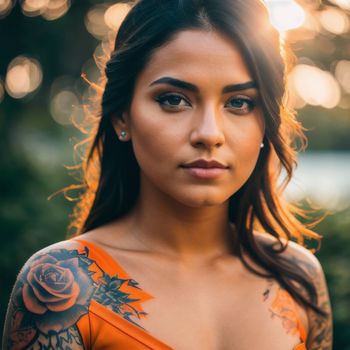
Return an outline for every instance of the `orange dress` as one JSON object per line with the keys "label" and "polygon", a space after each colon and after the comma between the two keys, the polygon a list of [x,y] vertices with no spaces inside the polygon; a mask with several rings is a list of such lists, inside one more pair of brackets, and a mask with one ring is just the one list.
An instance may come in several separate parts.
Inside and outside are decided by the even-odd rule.
{"label": "orange dress", "polygon": [[[112,310],[96,301],[96,298],[90,301],[89,312],[80,318],[77,325],[83,341],[85,349],[126,350],[143,350],[147,349],[160,350],[175,350],[153,336],[140,326],[124,316],[128,315],[127,308],[133,311],[132,314],[137,314],[139,318],[147,316],[142,309],[141,303],[145,301],[153,298],[153,296],[141,290],[136,283],[111,256],[98,246],[90,242],[77,238],[73,238],[73,240],[81,243],[81,251],[88,249],[88,257],[97,264],[91,264],[92,278],[98,283],[101,278],[101,271],[111,276],[117,275],[119,279],[126,281],[118,288],[131,298],[123,311],[124,317]],[[300,321],[298,326],[302,342],[292,350],[305,350],[306,333]]]}

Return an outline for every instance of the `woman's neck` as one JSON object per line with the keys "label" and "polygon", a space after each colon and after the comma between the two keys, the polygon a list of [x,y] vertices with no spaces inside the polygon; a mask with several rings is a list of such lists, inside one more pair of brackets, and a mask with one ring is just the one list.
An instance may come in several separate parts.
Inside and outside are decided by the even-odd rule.
{"label": "woman's neck", "polygon": [[160,252],[169,255],[175,256],[181,259],[187,259],[218,256],[232,252],[234,237],[233,229],[229,222],[228,215],[228,202],[215,206],[210,206],[197,208],[189,207],[170,199],[163,194],[150,196],[142,193],[142,190],[137,204],[129,217],[130,231],[142,244],[155,252]]}

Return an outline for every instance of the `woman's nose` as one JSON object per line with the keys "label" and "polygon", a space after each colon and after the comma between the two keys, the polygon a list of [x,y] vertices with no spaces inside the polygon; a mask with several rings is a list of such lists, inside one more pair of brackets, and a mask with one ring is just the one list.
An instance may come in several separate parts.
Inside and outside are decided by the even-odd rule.
{"label": "woman's nose", "polygon": [[191,134],[190,139],[192,146],[197,148],[200,147],[207,148],[212,149],[210,148],[220,147],[225,141],[222,118],[217,111],[213,108],[211,108],[200,114],[195,120],[194,126]]}

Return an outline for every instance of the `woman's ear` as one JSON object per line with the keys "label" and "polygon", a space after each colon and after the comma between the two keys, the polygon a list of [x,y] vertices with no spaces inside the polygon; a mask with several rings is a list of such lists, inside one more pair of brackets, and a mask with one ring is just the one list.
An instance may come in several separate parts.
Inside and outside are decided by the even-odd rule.
{"label": "woman's ear", "polygon": [[128,117],[127,112],[123,112],[121,117],[113,116],[111,118],[111,122],[114,129],[120,141],[129,141],[131,137],[130,132],[127,121],[128,121]]}

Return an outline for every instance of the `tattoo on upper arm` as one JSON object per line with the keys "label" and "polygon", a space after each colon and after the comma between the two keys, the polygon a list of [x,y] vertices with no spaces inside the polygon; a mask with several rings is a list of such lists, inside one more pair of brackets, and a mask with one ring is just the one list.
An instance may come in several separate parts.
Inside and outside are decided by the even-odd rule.
{"label": "tattoo on upper arm", "polygon": [[293,263],[302,268],[313,283],[318,297],[318,305],[327,315],[323,316],[310,309],[307,310],[309,322],[309,331],[307,345],[307,350],[332,350],[333,335],[332,316],[331,306],[325,278],[321,266],[306,260],[293,256]]}
{"label": "tattoo on upper arm", "polygon": [[[313,325],[312,333],[311,333],[308,349],[311,350],[332,350],[332,322],[331,318],[324,319],[324,317],[317,315],[313,313],[310,317],[310,321]],[[328,308],[328,303],[323,306],[323,308]]]}
{"label": "tattoo on upper arm", "polygon": [[27,264],[21,272],[12,293],[6,326],[5,349],[62,349],[66,350],[83,344],[75,324],[88,310],[88,306],[95,289],[91,276],[93,274],[89,269],[91,262],[75,250],[59,249],[46,254],[37,256]]}
{"label": "tattoo on upper arm", "polygon": [[314,281],[316,288],[318,292],[318,304],[323,311],[326,312],[327,316],[324,316],[317,314],[312,310],[310,310],[308,315],[310,324],[310,335],[308,343],[308,350],[332,350],[333,334],[331,305],[325,280],[322,271],[315,274]]}
{"label": "tattoo on upper arm", "polygon": [[138,325],[131,317],[141,318],[147,314],[141,308],[140,299],[131,296],[132,292],[136,290],[138,295],[142,295],[142,291],[138,286],[137,282],[131,279],[122,279],[117,276],[110,276],[105,273],[94,260],[89,258],[89,250],[85,248],[80,251],[76,250],[58,249],[36,256],[26,264],[19,276],[12,293],[5,324],[3,344],[4,350],[68,350],[83,349],[82,339],[76,324],[83,315],[87,314],[90,303],[93,299],[117,313],[134,324]]}

